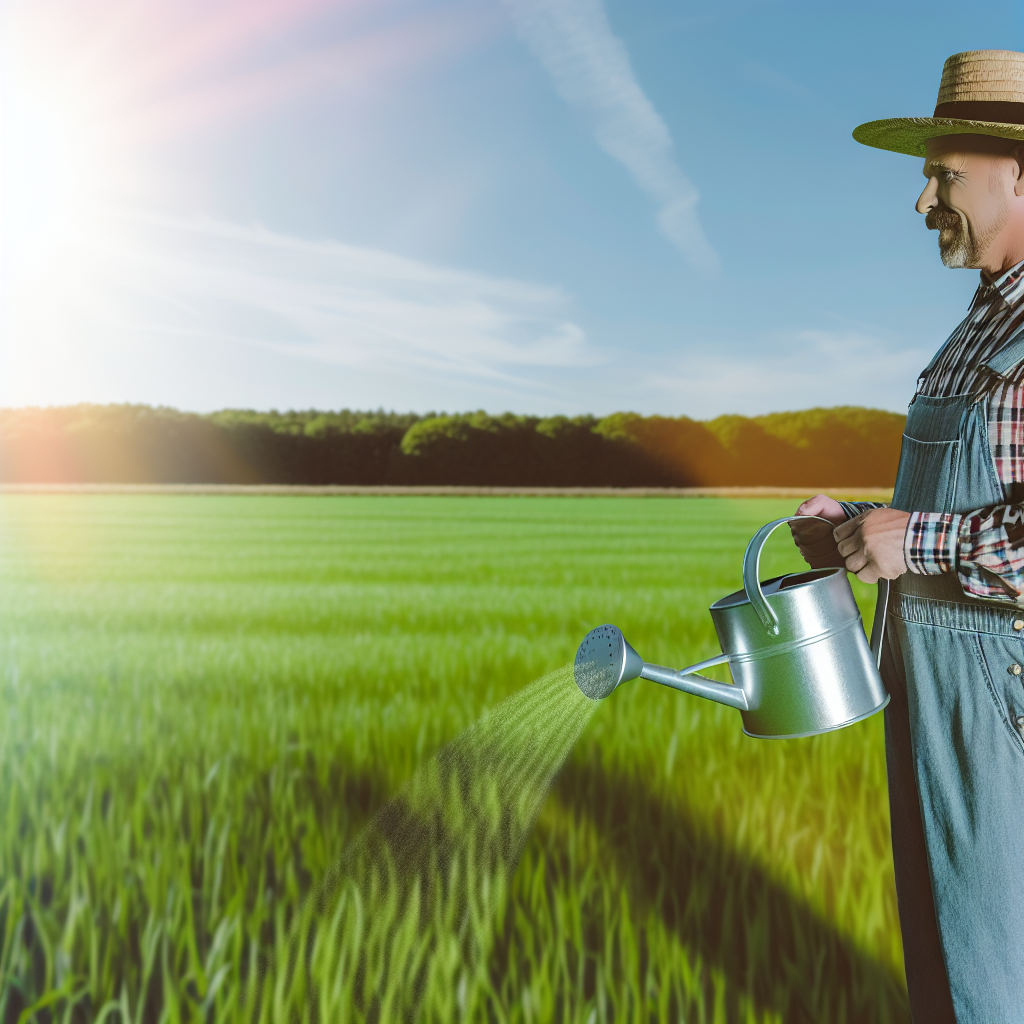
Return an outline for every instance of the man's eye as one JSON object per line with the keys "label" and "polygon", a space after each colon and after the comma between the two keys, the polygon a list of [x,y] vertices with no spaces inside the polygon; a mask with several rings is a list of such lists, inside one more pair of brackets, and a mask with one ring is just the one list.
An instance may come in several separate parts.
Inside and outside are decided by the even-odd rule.
{"label": "man's eye", "polygon": [[965,179],[963,172],[949,169],[944,169],[942,173],[943,180],[948,184],[963,182]]}

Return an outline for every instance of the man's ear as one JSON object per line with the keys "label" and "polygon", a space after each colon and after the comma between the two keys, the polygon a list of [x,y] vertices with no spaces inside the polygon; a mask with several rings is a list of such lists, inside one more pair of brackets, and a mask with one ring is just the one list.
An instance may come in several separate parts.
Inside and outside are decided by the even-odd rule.
{"label": "man's ear", "polygon": [[1015,146],[1011,152],[1011,155],[1017,163],[1017,175],[1015,185],[1015,195],[1019,197],[1024,197],[1024,143],[1020,143]]}

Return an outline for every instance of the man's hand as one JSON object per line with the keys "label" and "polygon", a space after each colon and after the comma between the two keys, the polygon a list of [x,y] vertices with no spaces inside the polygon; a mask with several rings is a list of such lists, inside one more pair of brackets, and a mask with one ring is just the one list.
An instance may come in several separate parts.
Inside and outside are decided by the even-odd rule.
{"label": "man's hand", "polygon": [[910,513],[888,508],[879,508],[870,510],[837,526],[834,533],[838,551],[845,561],[846,568],[865,583],[875,583],[881,578],[894,579],[908,571],[904,553],[904,540]]}
{"label": "man's hand", "polygon": [[[843,567],[845,562],[838,549],[833,530],[825,523],[817,521],[790,522],[791,532],[803,558],[813,568]],[[818,494],[802,503],[794,514],[802,516],[819,516],[838,526],[848,521],[840,503],[823,494]]]}

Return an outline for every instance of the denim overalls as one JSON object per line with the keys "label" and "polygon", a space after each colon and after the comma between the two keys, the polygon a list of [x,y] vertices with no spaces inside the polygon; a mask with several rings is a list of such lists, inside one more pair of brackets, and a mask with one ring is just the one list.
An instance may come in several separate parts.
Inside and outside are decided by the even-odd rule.
{"label": "denim overalls", "polygon": [[[931,577],[907,573],[891,583],[881,668],[892,699],[886,711],[886,747],[895,871],[911,1008],[915,1024],[1024,1022],[1024,673],[1024,607],[967,597],[954,573]],[[988,439],[988,396],[977,392],[944,398],[916,397],[910,406],[892,507],[905,511],[966,512],[1008,501],[995,470]],[[1024,363],[1024,335],[1021,331],[985,365],[1002,376]]]}

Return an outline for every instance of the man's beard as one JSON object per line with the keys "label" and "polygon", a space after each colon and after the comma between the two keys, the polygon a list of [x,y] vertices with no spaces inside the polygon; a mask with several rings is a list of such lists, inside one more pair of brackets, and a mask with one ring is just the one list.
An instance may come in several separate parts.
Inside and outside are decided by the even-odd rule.
{"label": "man's beard", "polygon": [[947,268],[979,268],[990,242],[1004,228],[1008,215],[1008,209],[1001,210],[1000,214],[981,236],[976,236],[966,218],[939,201],[938,205],[927,213],[926,226],[930,229],[939,231],[938,243],[942,262]]}
{"label": "man's beard", "polygon": [[965,218],[941,203],[937,207],[929,211],[926,217],[926,226],[931,230],[939,230],[938,243],[942,262],[948,268],[977,267],[978,247]]}

